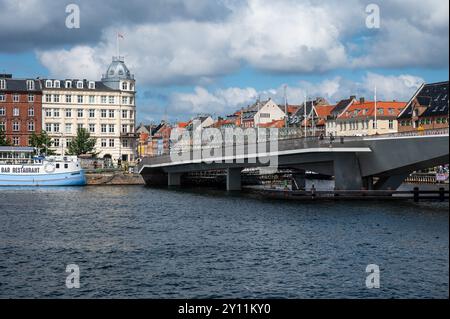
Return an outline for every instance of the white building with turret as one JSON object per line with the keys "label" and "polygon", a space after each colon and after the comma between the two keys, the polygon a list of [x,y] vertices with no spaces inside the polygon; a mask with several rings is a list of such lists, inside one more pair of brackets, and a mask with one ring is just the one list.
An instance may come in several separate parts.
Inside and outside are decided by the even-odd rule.
{"label": "white building with turret", "polygon": [[136,97],[135,79],[125,64],[123,57],[113,57],[112,62],[100,81],[94,81],[75,79],[58,80],[54,79],[41,79],[43,89],[42,108],[43,128],[53,140],[53,149],[58,154],[64,154],[72,141],[76,137],[78,128],[84,128],[90,133],[91,137],[96,139],[95,151],[99,158],[112,159],[115,163],[119,160],[126,161],[133,161],[136,157],[136,136],[135,132],[136,114]]}

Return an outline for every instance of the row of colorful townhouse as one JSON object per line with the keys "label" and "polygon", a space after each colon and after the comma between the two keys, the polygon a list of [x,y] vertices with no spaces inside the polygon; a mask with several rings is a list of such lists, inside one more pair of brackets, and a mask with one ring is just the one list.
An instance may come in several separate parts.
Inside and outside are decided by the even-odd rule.
{"label": "row of colorful townhouse", "polygon": [[432,84],[423,84],[408,102],[390,101],[371,101],[353,96],[342,100],[335,104],[330,104],[325,98],[317,98],[299,105],[279,105],[271,99],[264,101],[259,101],[228,116],[215,119],[208,115],[199,116],[185,123],[171,124],[164,122],[156,126],[148,126],[142,125],[136,130],[140,137],[139,142],[139,156],[155,156],[168,153],[170,146],[170,137],[172,129],[192,130],[194,122],[200,123],[203,128],[212,127],[222,129],[232,127],[251,128],[255,127],[266,128],[285,128],[296,130],[303,136],[365,136],[448,128],[449,114],[449,100],[448,91],[449,81]]}

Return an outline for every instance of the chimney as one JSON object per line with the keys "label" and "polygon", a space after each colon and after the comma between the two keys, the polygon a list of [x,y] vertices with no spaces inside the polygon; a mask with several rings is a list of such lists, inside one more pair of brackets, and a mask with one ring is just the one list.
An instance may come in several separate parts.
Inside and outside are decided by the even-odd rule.
{"label": "chimney", "polygon": [[360,99],[360,104],[364,104],[365,103],[365,99],[366,98],[362,97]]}
{"label": "chimney", "polygon": [[352,100],[356,100],[356,96],[355,95],[351,95],[350,98]]}

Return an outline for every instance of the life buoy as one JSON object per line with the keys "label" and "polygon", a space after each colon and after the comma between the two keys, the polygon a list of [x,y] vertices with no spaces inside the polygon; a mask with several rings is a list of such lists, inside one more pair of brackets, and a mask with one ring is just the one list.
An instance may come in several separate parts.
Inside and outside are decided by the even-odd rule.
{"label": "life buoy", "polygon": [[47,173],[51,173],[55,172],[56,168],[56,166],[52,163],[46,163],[44,166],[44,171]]}

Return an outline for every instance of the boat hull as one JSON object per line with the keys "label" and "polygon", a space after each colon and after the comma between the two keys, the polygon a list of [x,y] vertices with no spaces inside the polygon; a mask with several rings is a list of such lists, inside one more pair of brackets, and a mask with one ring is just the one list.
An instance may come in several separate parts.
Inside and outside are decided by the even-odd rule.
{"label": "boat hull", "polygon": [[84,186],[87,184],[86,177],[83,170],[78,172],[72,172],[49,174],[11,175],[13,174],[0,174],[0,186]]}

